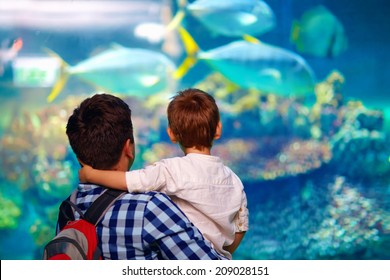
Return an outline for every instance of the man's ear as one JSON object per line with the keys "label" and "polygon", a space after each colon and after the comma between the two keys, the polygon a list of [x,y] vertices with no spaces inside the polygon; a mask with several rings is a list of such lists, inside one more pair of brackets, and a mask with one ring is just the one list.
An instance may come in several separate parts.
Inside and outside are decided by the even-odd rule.
{"label": "man's ear", "polygon": [[177,143],[177,140],[173,132],[169,126],[168,125],[167,132],[167,133],[172,143]]}
{"label": "man's ear", "polygon": [[222,125],[221,121],[219,121],[216,128],[216,132],[214,138],[214,140],[216,140],[220,138],[222,133]]}
{"label": "man's ear", "polygon": [[79,163],[81,168],[86,164],[80,160],[78,156],[77,159]]}
{"label": "man's ear", "polygon": [[126,139],[128,140],[125,142],[124,150],[124,154],[133,161],[135,157],[135,147],[134,143],[131,143],[130,139]]}

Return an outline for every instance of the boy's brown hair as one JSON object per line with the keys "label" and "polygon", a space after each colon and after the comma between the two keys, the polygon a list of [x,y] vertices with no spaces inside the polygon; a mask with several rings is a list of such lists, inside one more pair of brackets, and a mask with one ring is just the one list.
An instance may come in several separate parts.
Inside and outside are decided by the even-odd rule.
{"label": "boy's brown hair", "polygon": [[198,149],[207,148],[211,148],[216,132],[218,124],[220,120],[219,110],[214,98],[209,94],[201,90],[194,88],[190,88],[179,92],[173,98],[169,104],[167,110],[168,124],[177,141],[184,148],[189,148],[194,147]]}

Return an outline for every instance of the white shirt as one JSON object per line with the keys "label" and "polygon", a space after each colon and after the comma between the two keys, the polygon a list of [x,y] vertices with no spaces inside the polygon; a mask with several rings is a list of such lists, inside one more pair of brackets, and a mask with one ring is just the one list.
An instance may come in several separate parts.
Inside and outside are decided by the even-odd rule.
{"label": "white shirt", "polygon": [[216,250],[231,259],[231,254],[223,249],[223,246],[229,245],[233,242],[236,232],[243,232],[248,230],[248,216],[247,201],[242,182],[232,170],[223,164],[222,160],[218,157],[193,153],[190,153],[183,157],[170,158],[161,160],[143,169],[126,172],[126,182],[129,192],[161,191],[172,197],[172,199],[182,210],[193,224],[201,231],[205,238],[211,242]]}

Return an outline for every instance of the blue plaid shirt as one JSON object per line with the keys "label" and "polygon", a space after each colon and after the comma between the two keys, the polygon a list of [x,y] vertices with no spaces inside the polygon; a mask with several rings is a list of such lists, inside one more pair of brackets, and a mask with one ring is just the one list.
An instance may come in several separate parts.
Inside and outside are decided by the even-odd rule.
{"label": "blue plaid shirt", "polygon": [[[142,260],[149,259],[153,260],[164,259],[192,259],[190,260],[203,259],[207,260],[214,259],[224,259],[224,257],[218,254],[211,246],[210,242],[206,241],[196,227],[192,224],[181,210],[164,194],[156,192],[149,192],[147,193],[127,193],[116,201],[97,225],[97,231],[100,247],[103,253],[104,259],[123,259]],[[78,189],[77,198],[77,203],[80,209],[84,212],[99,195],[103,192],[104,188],[95,185],[87,184],[80,184]],[[75,217],[78,218],[77,212]]]}

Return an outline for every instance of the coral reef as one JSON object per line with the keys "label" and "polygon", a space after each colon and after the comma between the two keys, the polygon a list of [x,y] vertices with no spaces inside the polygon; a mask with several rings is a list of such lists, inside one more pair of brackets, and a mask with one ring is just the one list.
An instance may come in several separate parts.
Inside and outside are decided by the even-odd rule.
{"label": "coral reef", "polygon": [[390,164],[389,160],[390,152],[390,138],[388,133],[383,130],[383,115],[380,111],[370,110],[359,104],[351,104],[345,107],[341,113],[342,117],[342,125],[337,133],[329,139],[333,156],[330,164],[339,171],[341,175],[344,175],[358,179],[367,179],[390,174]]}
{"label": "coral reef", "polygon": [[390,214],[379,208],[376,204],[374,200],[364,197],[357,189],[345,182],[345,178],[341,177],[337,177],[334,183],[330,185],[330,194],[331,200],[329,204],[325,209],[326,216],[315,233],[309,234],[310,244],[310,254],[312,254],[317,258],[325,257],[328,258],[340,255],[352,255],[356,252],[360,252],[364,251],[365,255],[371,252],[366,252],[369,248],[378,246],[377,244],[381,242],[381,236],[390,234]]}
{"label": "coral reef", "polygon": [[1,212],[0,210],[0,230],[9,229],[13,229],[17,227],[19,223],[18,222],[20,216],[21,216],[22,212],[21,208],[13,201],[10,199],[5,197],[4,198],[2,194],[0,197]]}
{"label": "coral reef", "polygon": [[236,171],[244,181],[251,181],[274,180],[274,179],[304,174],[318,168],[330,159],[330,151],[328,145],[315,140],[290,139],[285,137],[262,137],[253,139],[234,139],[215,145],[214,153],[221,156],[229,167]]}
{"label": "coral reef", "polygon": [[[252,242],[242,243],[233,256],[238,259],[376,259],[389,258],[390,254],[383,251],[384,246],[388,246],[390,231],[390,213],[379,206],[374,198],[367,198],[363,192],[358,190],[361,186],[352,184],[343,177],[321,172],[317,176],[299,180],[300,192],[291,191],[293,181],[282,181],[276,184],[264,183],[258,186],[260,190],[256,193],[259,199],[250,216],[250,228],[245,237]],[[276,187],[277,191],[271,192]]]}

